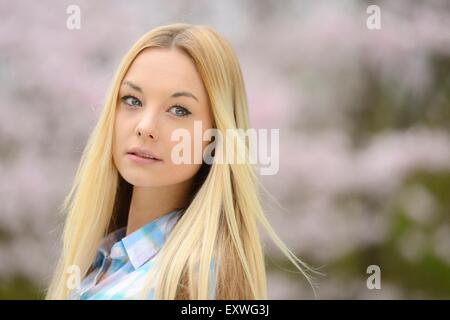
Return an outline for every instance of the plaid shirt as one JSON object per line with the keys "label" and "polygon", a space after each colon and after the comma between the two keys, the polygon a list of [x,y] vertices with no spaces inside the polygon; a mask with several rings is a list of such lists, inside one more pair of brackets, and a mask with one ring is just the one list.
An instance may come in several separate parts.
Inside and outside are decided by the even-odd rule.
{"label": "plaid shirt", "polygon": [[[116,230],[103,239],[98,249],[91,271],[81,282],[79,290],[72,290],[69,299],[94,300],[139,299],[140,291],[143,287],[147,275],[151,268],[155,268],[154,261],[155,256],[163,245],[168,235],[177,222],[181,215],[182,210],[175,210],[152,221],[126,236],[126,227]],[[212,260],[210,271],[208,299],[215,299],[214,259]],[[152,283],[148,294],[147,299],[154,299],[156,283]],[[97,282],[102,277],[100,283]]]}

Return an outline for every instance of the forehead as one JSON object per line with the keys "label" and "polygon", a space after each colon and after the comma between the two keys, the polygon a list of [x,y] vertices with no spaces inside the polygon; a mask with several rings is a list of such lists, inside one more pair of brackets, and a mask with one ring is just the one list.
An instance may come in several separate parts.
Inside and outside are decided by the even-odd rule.
{"label": "forehead", "polygon": [[138,54],[125,75],[124,80],[130,80],[142,87],[150,90],[155,89],[155,86],[161,89],[173,90],[174,88],[195,91],[198,95],[206,94],[202,80],[193,62],[190,57],[179,49],[153,48],[147,48]]}

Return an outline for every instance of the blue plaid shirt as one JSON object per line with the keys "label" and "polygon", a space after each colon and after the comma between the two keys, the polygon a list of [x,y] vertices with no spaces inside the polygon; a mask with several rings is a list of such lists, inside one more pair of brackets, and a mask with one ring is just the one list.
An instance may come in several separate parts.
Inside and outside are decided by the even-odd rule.
{"label": "blue plaid shirt", "polygon": [[[97,251],[96,257],[92,266],[92,270],[81,282],[79,290],[73,290],[68,299],[97,300],[139,299],[141,290],[147,275],[151,268],[155,267],[154,258],[164,243],[168,235],[180,217],[182,210],[176,210],[159,217],[126,236],[126,227],[116,230],[103,239]],[[209,284],[208,299],[215,299],[214,259],[211,265]],[[156,283],[152,282],[147,299],[154,299]],[[102,277],[100,283],[97,282]]]}

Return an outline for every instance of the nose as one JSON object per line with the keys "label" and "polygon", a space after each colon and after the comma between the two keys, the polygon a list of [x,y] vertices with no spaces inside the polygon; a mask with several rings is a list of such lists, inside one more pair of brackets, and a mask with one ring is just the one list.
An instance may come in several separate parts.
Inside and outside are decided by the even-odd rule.
{"label": "nose", "polygon": [[158,115],[155,113],[151,114],[144,114],[141,120],[138,124],[135,131],[138,136],[139,137],[143,137],[145,140],[148,136],[150,139],[157,140],[158,138],[158,129],[157,127]]}

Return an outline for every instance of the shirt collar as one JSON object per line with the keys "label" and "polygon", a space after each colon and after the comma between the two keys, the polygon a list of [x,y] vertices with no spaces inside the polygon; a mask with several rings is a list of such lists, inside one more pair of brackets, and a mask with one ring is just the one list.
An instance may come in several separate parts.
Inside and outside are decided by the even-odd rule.
{"label": "shirt collar", "polygon": [[126,228],[121,228],[119,229],[114,231],[102,239],[98,248],[95,260],[93,266],[93,268],[100,266],[104,258],[108,257],[112,248],[116,244],[121,241],[119,240],[124,237],[126,232]]}
{"label": "shirt collar", "polygon": [[135,269],[140,267],[157,253],[163,245],[168,235],[175,225],[182,213],[182,209],[177,209],[155,219],[126,236],[126,227],[116,230],[105,238],[100,245],[98,252],[98,263],[110,253],[111,259],[124,259],[128,258]]}

